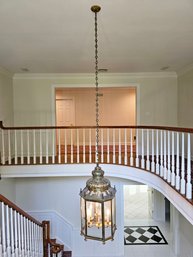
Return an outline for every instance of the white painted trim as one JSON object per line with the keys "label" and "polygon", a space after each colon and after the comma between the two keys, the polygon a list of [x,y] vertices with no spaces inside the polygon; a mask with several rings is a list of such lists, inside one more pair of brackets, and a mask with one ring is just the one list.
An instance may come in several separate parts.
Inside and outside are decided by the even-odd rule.
{"label": "white painted trim", "polygon": [[[53,84],[51,87],[51,99],[52,117],[52,125],[55,126],[56,124],[56,114],[55,97],[56,99],[55,92],[56,88],[94,88],[95,86],[95,84],[87,83],[89,84],[76,84],[62,83],[60,84]],[[136,124],[132,124],[132,125],[136,125],[140,124],[140,84],[138,83],[123,83],[101,84],[100,82],[100,88],[111,88],[109,87],[116,88],[127,88],[131,87],[132,88],[136,88]],[[75,111],[75,106],[74,109]],[[75,101],[74,102],[75,104]],[[75,118],[75,115],[74,116]]]}
{"label": "white painted trim", "polygon": [[[64,244],[66,250],[72,250],[74,257],[82,257],[95,256],[95,254],[93,255],[97,247],[100,253],[98,256],[103,257],[101,256],[110,257],[114,256],[118,257],[122,257],[121,252],[122,254],[124,250],[123,239],[123,231],[124,223],[120,230],[118,226],[117,233],[116,231],[114,242],[109,241],[104,245],[95,241],[90,240],[85,242],[84,237],[80,236],[80,227],[73,227],[73,225],[60,214],[56,211],[52,210],[46,210],[44,211],[27,211],[30,215],[36,218],[37,220],[41,221],[45,220],[49,220],[51,225],[51,238],[56,238],[58,243]],[[116,254],[112,255],[113,251],[116,251]],[[124,222],[124,220],[122,217],[121,221]],[[109,246],[110,248],[112,250],[109,250]],[[88,254],[85,254],[85,250],[86,252]],[[123,206],[123,198],[122,201]],[[115,242],[119,242],[118,244]]]}
{"label": "white painted trim", "polygon": [[[102,164],[101,168],[105,170],[106,176],[127,179],[135,181],[146,184],[154,188],[160,192],[170,200],[170,201],[192,225],[193,223],[193,206],[186,200],[177,192],[161,178],[153,173],[132,167],[130,167],[119,165]],[[90,172],[95,168],[95,164],[73,164],[63,165],[32,165],[28,166],[24,165],[8,166],[1,166],[0,169],[1,178],[38,177],[64,177],[68,176],[72,177],[77,176],[90,176]]]}
{"label": "white painted trim", "polygon": [[34,211],[27,211],[30,215],[34,217],[38,220],[42,222],[44,220],[48,220],[50,221],[51,229],[51,238],[56,238],[58,243],[64,244],[65,245],[65,249],[68,248],[69,250],[72,249],[72,244],[73,240],[72,235],[73,237],[73,229],[74,231],[73,225],[60,214],[57,211],[53,210],[36,211],[38,210]]}
{"label": "white painted trim", "polygon": [[[45,73],[30,73],[26,74],[22,73],[15,73],[13,77],[13,79],[54,79],[79,78],[77,77],[84,78],[89,78],[93,79],[93,74],[91,73]],[[177,73],[175,72],[145,72],[139,73],[141,72],[137,73],[112,73],[102,74],[101,72],[100,76],[101,80],[104,78],[108,78],[115,77],[120,78],[118,77],[125,78],[135,79],[142,78],[162,78],[166,77],[177,78]]]}
{"label": "white painted trim", "polygon": [[63,97],[60,99],[56,99],[55,97],[55,122],[56,122],[54,126],[57,126],[57,122],[56,115],[57,117],[56,113],[57,109],[56,111],[56,101],[71,100],[72,100],[73,105],[72,103],[72,109],[73,109],[72,111],[73,115],[72,113],[73,118],[73,122],[72,122],[74,127],[75,125],[76,127],[76,119],[75,104],[75,98],[74,96],[70,96],[68,97]]}

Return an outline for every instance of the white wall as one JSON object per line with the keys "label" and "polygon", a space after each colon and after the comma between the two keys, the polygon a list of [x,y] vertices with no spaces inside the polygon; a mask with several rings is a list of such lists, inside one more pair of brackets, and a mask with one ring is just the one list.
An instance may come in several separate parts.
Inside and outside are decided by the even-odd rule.
{"label": "white wall", "polygon": [[[80,188],[84,188],[86,183],[87,178],[83,177],[55,177],[51,178],[19,178],[15,180],[16,190],[16,200],[17,204],[26,211],[29,212],[42,219],[47,218],[51,218],[53,227],[52,231],[55,230],[56,234],[54,235],[62,241],[61,230],[68,231],[71,233],[72,240],[67,239],[67,246],[73,250],[73,256],[79,256],[83,257],[90,256],[124,256],[123,228],[124,224],[123,191],[123,184],[135,184],[137,183],[127,180],[126,183],[124,179],[111,178],[111,182],[112,186],[116,185],[117,191],[116,199],[117,201],[117,225],[118,229],[116,232],[115,240],[113,242],[109,241],[104,245],[93,240],[85,242],[83,237],[80,234],[80,200],[79,196]],[[72,227],[71,232],[66,226],[67,225]],[[62,223],[60,216],[64,218]],[[58,225],[59,230],[55,229]]]}
{"label": "white wall", "polygon": [[13,92],[12,79],[12,75],[5,71],[0,68],[0,121],[3,121],[3,124],[8,126],[13,124]]}
{"label": "white wall", "polygon": [[[14,117],[15,125],[47,125],[54,124],[53,117],[55,115],[54,102],[54,91],[53,86],[60,87],[89,87],[94,85],[94,76],[77,74],[71,75],[60,75],[54,74],[45,75],[41,74],[23,75],[16,74],[13,79],[14,97]],[[170,126],[177,125],[177,79],[175,74],[162,73],[150,74],[139,74],[134,76],[131,74],[116,74],[100,75],[100,86],[114,86],[121,87],[130,85],[138,87],[137,112],[138,112],[138,124],[142,124],[146,125],[150,124],[159,125],[166,125]]]}
{"label": "white wall", "polygon": [[[99,98],[99,102],[100,106],[99,111],[99,115],[100,125],[109,125],[107,126],[116,125],[135,125],[136,123],[135,111],[136,107],[136,92],[135,94],[136,89],[131,87],[123,88],[112,88],[101,88],[98,94],[102,94]],[[62,88],[58,88],[56,91],[56,99],[60,99],[73,98],[75,103],[75,126],[95,125],[95,111],[96,107],[95,100],[95,95],[96,93],[94,88],[72,88],[68,89]]]}
{"label": "white wall", "polygon": [[164,198],[165,198],[163,194],[162,194],[158,191],[154,189],[153,190],[153,219],[157,221],[163,221],[164,223],[165,219],[165,202]]}
{"label": "white wall", "polygon": [[192,257],[193,255],[193,227],[178,211],[172,204],[171,207],[171,224],[172,238],[173,236],[172,242],[172,246],[175,253],[177,257]]}
{"label": "white wall", "polygon": [[4,195],[3,196],[7,198],[11,201],[15,203],[16,199],[15,194],[16,193],[15,190],[15,179],[8,179],[2,178],[0,181],[0,194]]}
{"label": "white wall", "polygon": [[186,127],[193,127],[193,82],[193,69],[190,69],[190,70],[178,76],[178,122],[179,126]]}

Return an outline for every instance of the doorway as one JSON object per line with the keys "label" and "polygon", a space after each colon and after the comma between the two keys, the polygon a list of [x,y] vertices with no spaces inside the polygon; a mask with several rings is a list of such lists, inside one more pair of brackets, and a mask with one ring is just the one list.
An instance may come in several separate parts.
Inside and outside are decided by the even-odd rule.
{"label": "doorway", "polygon": [[74,104],[75,106],[74,99],[75,98],[64,98],[62,99],[56,99],[56,126],[75,126],[75,111]]}
{"label": "doorway", "polygon": [[128,222],[129,223],[130,223],[135,220],[145,220],[151,218],[152,218],[153,202],[152,204],[151,189],[146,185],[125,185],[124,188],[124,222],[126,226]]}
{"label": "doorway", "polygon": [[[95,88],[55,88],[56,125],[59,126],[95,126],[95,112],[96,108],[95,103]],[[137,87],[101,87],[99,95],[100,113],[100,126],[117,126],[124,125],[122,126],[136,125],[137,117],[137,110],[136,106],[137,102]]]}

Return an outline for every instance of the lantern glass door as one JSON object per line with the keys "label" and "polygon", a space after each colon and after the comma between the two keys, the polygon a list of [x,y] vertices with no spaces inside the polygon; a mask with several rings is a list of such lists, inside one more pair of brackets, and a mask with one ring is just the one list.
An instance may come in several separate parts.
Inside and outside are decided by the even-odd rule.
{"label": "lantern glass door", "polygon": [[86,201],[87,219],[87,233],[88,237],[92,237],[101,238],[102,236],[102,203],[89,201]]}
{"label": "lantern glass door", "polygon": [[105,234],[105,238],[111,238],[112,234],[113,223],[112,216],[112,201],[110,200],[105,202],[104,203],[104,220]]}
{"label": "lantern glass door", "polygon": [[81,234],[85,235],[86,224],[85,221],[86,221],[85,214],[85,202],[84,198],[80,198],[80,203],[81,211],[80,209],[81,213]]}

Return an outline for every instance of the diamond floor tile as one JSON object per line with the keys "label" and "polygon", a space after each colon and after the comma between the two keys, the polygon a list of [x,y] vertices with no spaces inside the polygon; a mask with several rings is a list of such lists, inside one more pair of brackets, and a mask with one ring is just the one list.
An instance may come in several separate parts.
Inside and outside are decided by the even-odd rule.
{"label": "diamond floor tile", "polygon": [[158,227],[159,226],[125,226],[124,229],[124,244],[127,245],[145,245],[156,244],[158,245],[168,244],[165,238]]}

